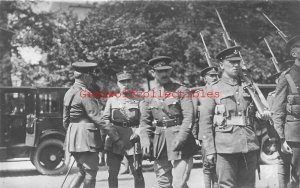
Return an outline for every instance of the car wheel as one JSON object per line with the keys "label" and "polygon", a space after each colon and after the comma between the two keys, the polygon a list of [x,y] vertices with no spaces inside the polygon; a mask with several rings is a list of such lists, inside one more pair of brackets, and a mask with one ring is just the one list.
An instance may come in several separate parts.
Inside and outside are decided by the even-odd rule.
{"label": "car wheel", "polygon": [[275,141],[272,141],[266,133],[265,136],[264,134],[261,141],[260,154],[260,161],[264,164],[277,164],[278,162],[279,153],[278,153]]}
{"label": "car wheel", "polygon": [[67,166],[64,162],[64,158],[63,141],[62,141],[58,139],[49,139],[42,141],[38,146],[35,151],[32,159],[33,163],[37,169],[41,174],[50,175],[62,174],[63,173],[67,170]]}

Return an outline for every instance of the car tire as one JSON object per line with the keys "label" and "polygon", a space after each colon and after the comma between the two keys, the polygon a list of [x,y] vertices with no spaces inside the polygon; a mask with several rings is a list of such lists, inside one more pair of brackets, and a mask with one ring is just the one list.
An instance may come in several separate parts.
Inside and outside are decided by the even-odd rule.
{"label": "car tire", "polygon": [[[269,136],[266,134],[262,136],[260,150],[260,162],[263,164],[267,164],[271,165],[279,163],[278,162],[278,158],[279,154],[276,148],[276,146],[274,146],[274,142],[270,141]],[[275,151],[274,149],[273,147],[275,147]]]}
{"label": "car tire", "polygon": [[67,165],[64,162],[64,158],[63,141],[62,141],[58,139],[49,139],[42,141],[38,146],[35,151],[32,158],[32,161],[37,170],[42,174],[47,175],[56,175],[65,173],[67,169]]}

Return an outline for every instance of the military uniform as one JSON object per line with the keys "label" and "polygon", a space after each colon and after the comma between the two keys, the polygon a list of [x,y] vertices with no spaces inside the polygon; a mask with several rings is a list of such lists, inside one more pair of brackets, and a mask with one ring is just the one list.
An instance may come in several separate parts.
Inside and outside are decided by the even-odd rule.
{"label": "military uniform", "polygon": [[[281,152],[280,145],[280,139],[273,125],[267,124],[267,126],[268,134],[271,139],[275,139],[276,145],[276,146],[278,149],[279,155],[277,167],[278,180],[279,186],[281,188],[286,188],[289,182],[290,172],[289,168],[290,164],[289,163],[290,155],[285,154]],[[274,103],[276,90],[269,92],[267,98],[267,99],[270,109],[272,109]]]}
{"label": "military uniform", "polygon": [[[217,187],[216,167],[216,165],[214,164],[209,163],[207,160],[205,148],[202,148],[202,154],[203,168],[203,172],[204,182],[205,188]],[[199,118],[201,111],[202,108],[204,108],[206,107],[202,105],[202,98],[192,98],[194,105],[194,110],[197,109],[198,118]],[[218,68],[216,67],[208,67],[204,69],[200,72],[201,77],[205,77],[205,75],[210,74],[214,75],[218,75]],[[198,133],[195,138],[197,138],[202,144],[203,136],[203,129],[202,125],[199,120],[198,123]],[[207,90],[207,86],[214,83],[206,83],[206,86],[202,89],[205,91]],[[202,91],[197,91],[200,92]]]}
{"label": "military uniform", "polygon": [[[253,121],[255,115],[255,111],[251,97],[244,89],[245,84],[240,78],[234,79],[227,77],[223,74],[222,78],[210,86],[207,87],[207,92],[219,92],[221,95],[217,98],[203,98],[202,105],[206,107],[200,110],[200,123],[203,127],[203,147],[205,148],[207,156],[217,154],[217,158],[216,167],[218,179],[218,183],[220,187],[255,187],[255,172],[257,165],[257,150],[259,150],[259,144],[255,132]],[[225,60],[230,61],[239,61],[241,60],[236,51],[240,49],[239,47],[233,47],[220,52],[216,58],[221,61]]]}
{"label": "military uniform", "polygon": [[[98,168],[97,167],[99,159],[98,157],[98,153],[103,147],[100,134],[100,128],[105,130],[115,141],[119,139],[117,132],[114,130],[104,126],[104,122],[102,119],[97,100],[94,98],[83,97],[79,94],[83,91],[89,91],[88,86],[82,80],[77,79],[71,88],[66,93],[64,99],[64,105],[63,122],[64,126],[67,130],[65,141],[65,149],[73,155],[79,168],[79,173],[74,178],[69,186],[70,187],[79,187],[84,182],[83,188],[95,187],[95,180]],[[72,64],[76,71],[83,74],[90,74],[97,64],[93,63],[78,62]]]}
{"label": "military uniform", "polygon": [[[274,126],[282,142],[286,141],[293,151],[291,162],[292,166],[292,176],[295,182],[299,187],[300,175],[300,113],[300,80],[299,73],[300,75],[299,57],[297,57],[298,64],[295,63],[291,68],[281,74],[279,81],[276,88],[275,101],[273,108],[274,114],[273,116]],[[287,44],[287,50],[289,53],[296,43],[298,49],[299,47],[300,36],[296,36],[290,40]]]}
{"label": "military uniform", "polygon": [[[179,187],[182,188],[188,187],[187,184],[192,166],[192,157],[195,152],[195,140],[191,132],[193,117],[193,105],[191,99],[187,94],[187,88],[176,83],[169,82],[162,86],[163,87],[158,86],[153,89],[155,96],[150,98],[146,98],[140,105],[141,113],[140,128],[141,126],[141,141],[142,147],[150,146],[151,142],[153,146],[152,154],[155,159],[154,167],[159,187],[168,188],[174,187],[175,188]],[[172,60],[168,57],[158,57],[149,61],[149,64],[156,70],[170,69],[169,63]],[[183,96],[171,97],[175,95],[164,96],[166,92],[171,93],[183,92]],[[163,92],[163,97],[159,94]],[[178,145],[175,144],[177,140]]]}
{"label": "military uniform", "polygon": [[[113,124],[113,126],[117,129],[120,136],[124,143],[124,148],[119,148],[114,145],[108,136],[105,143],[105,149],[107,152],[107,162],[109,169],[109,175],[108,182],[110,188],[118,188],[118,178],[117,178],[120,168],[121,163],[124,156],[128,159],[129,165],[132,173],[134,177],[135,188],[141,188],[145,187],[144,179],[142,172],[142,153],[140,143],[132,143],[130,140],[131,136],[135,133],[139,125],[140,114],[139,107],[139,100],[135,100],[134,98],[122,96],[118,97],[113,97],[108,99],[103,115],[104,120]],[[118,81],[127,80],[132,80],[132,75],[125,71],[117,74]]]}

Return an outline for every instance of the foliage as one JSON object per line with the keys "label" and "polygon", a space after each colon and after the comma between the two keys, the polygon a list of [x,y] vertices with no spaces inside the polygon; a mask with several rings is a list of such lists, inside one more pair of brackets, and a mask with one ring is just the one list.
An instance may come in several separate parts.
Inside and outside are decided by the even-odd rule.
{"label": "foliage", "polygon": [[31,75],[26,84],[36,84],[37,80],[43,79],[44,85],[53,86],[68,86],[72,81],[71,63],[81,60],[97,62],[99,66],[99,78],[106,87],[114,87],[115,73],[125,66],[130,67],[137,78],[138,84],[142,82],[145,76],[147,60],[157,55],[168,55],[172,57],[174,68],[173,75],[175,79],[190,86],[195,86],[201,84],[199,78],[199,71],[207,66],[203,51],[203,46],[198,32],[202,31],[212,58],[225,47],[220,34],[222,30],[215,13],[215,8],[218,9],[232,38],[236,39],[240,45],[244,47],[242,52],[248,68],[252,70],[253,78],[259,82],[267,82],[267,77],[276,72],[271,62],[267,57],[268,53],[262,37],[267,37],[276,56],[280,62],[288,58],[284,52],[284,42],[275,34],[275,30],[263,17],[259,11],[264,10],[270,17],[288,36],[292,36],[300,29],[299,14],[300,2],[294,2],[198,2],[194,1],[170,2],[148,2],[109,2],[94,6],[90,13],[85,19],[80,21],[73,12],[67,11],[62,14],[36,14],[30,10],[30,5],[23,12],[15,13],[17,19],[12,24],[18,32],[13,42],[14,49],[21,46],[37,46],[48,54],[48,60],[40,63],[38,72],[34,66],[25,65],[22,69],[25,77]]}

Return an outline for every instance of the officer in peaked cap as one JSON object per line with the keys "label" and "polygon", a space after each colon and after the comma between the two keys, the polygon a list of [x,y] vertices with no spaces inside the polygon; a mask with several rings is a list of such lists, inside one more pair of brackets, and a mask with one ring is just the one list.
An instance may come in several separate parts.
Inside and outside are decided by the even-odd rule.
{"label": "officer in peaked cap", "polygon": [[[216,167],[215,164],[212,164],[207,161],[206,155],[205,148],[202,148],[203,171],[204,182],[205,188],[217,187]],[[204,78],[205,86],[206,87],[202,88],[205,92],[206,91],[208,86],[218,81],[219,77],[218,76],[218,68],[213,66],[211,67],[207,67],[200,72],[200,76]],[[193,129],[193,133],[196,140],[197,145],[201,146],[203,137],[203,123],[202,125],[199,121],[195,121],[198,123],[194,125]],[[194,105],[194,111],[196,118],[194,119],[199,119],[199,116],[202,108],[206,108],[202,104],[202,98],[192,97],[192,101]],[[194,91],[197,92],[201,93],[201,91]]]}
{"label": "officer in peaked cap", "polygon": [[157,57],[152,59],[148,61],[148,64],[155,70],[166,70],[171,69],[173,68],[169,65],[172,60],[170,57],[166,56],[159,56]]}
{"label": "officer in peaked cap", "polygon": [[124,145],[117,131],[110,126],[106,125],[102,118],[102,117],[99,105],[95,98],[91,97],[84,97],[81,93],[90,92],[94,78],[93,72],[97,65],[96,63],[82,62],[78,62],[71,64],[74,69],[75,82],[71,88],[65,93],[64,99],[63,124],[67,131],[65,142],[65,150],[73,155],[78,165],[79,171],[71,182],[69,187],[73,188],[78,187],[83,183],[83,188],[94,188],[96,183],[97,167],[99,159],[98,152],[103,149],[103,145],[100,134],[100,129],[104,130],[120,148]]}
{"label": "officer in peaked cap", "polygon": [[[192,157],[196,150],[195,140],[191,132],[193,119],[193,105],[191,99],[188,95],[187,88],[177,83],[173,83],[170,78],[172,66],[170,66],[171,58],[166,56],[160,56],[152,59],[148,62],[152,69],[151,73],[158,85],[152,90],[155,94],[153,97],[144,99],[140,105],[141,116],[140,125],[141,130],[140,134],[142,149],[144,155],[150,155],[150,145],[153,144],[153,155],[155,159],[154,166],[159,188],[181,188],[188,187],[187,184],[192,166]],[[168,92],[171,95],[163,95]],[[178,95],[181,91],[182,96]]]}
{"label": "officer in peaked cap", "polygon": [[282,152],[291,156],[291,161],[290,161],[292,168],[291,173],[292,179],[292,183],[299,187],[300,177],[300,112],[300,50],[300,35],[298,35],[293,37],[287,42],[286,46],[286,50],[289,54],[294,60],[294,64],[290,68],[283,72],[279,78],[279,81],[276,88],[275,99],[276,103],[274,103],[273,108],[274,113],[273,116],[274,126],[279,136],[281,144],[281,150]]}
{"label": "officer in peaked cap", "polygon": [[[203,106],[206,106],[200,110],[200,119],[199,124],[203,125],[203,147],[205,150],[207,159],[209,163],[214,164],[216,159],[216,169],[218,180],[219,187],[255,187],[255,172],[257,165],[257,157],[259,148],[259,144],[255,132],[253,119],[254,119],[256,110],[253,105],[252,100],[248,92],[243,88],[246,84],[241,80],[240,75],[242,69],[241,64],[241,58],[238,53],[241,48],[240,46],[234,46],[221,51],[216,57],[220,62],[220,67],[223,71],[222,78],[207,87],[207,92],[220,93],[219,97],[213,98],[206,97],[201,101]],[[263,114],[259,117],[263,119],[268,119],[267,114]]]}
{"label": "officer in peaked cap", "polygon": [[125,156],[129,162],[129,166],[134,177],[134,188],[144,188],[145,186],[144,178],[142,172],[142,153],[139,140],[139,137],[137,133],[139,125],[140,117],[139,100],[128,94],[133,88],[132,74],[127,71],[125,66],[123,70],[116,74],[118,82],[118,86],[122,95],[121,97],[114,96],[108,99],[104,112],[103,117],[107,124],[111,124],[117,130],[120,135],[120,139],[125,143],[124,148],[120,148],[114,145],[110,137],[107,137],[105,144],[105,149],[107,152],[107,162],[109,169],[109,176],[108,180],[109,188],[118,188],[118,176],[122,160]]}

